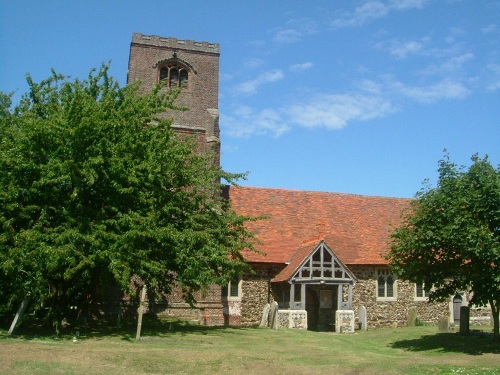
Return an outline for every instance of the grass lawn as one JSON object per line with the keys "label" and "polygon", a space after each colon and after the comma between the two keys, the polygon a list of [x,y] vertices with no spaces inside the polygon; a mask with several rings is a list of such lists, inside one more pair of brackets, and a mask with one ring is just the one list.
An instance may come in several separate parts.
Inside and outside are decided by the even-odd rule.
{"label": "grass lawn", "polygon": [[131,324],[116,331],[96,330],[82,333],[79,339],[74,343],[72,334],[55,337],[49,335],[37,336],[21,330],[14,337],[7,337],[5,331],[0,330],[0,374],[9,374],[225,374],[266,375],[275,374],[457,374],[500,374],[500,344],[492,342],[491,329],[473,332],[466,337],[455,333],[438,333],[437,327],[433,326],[380,329],[341,335],[333,333],[285,329],[277,331],[260,328],[232,328],[189,326],[175,322],[152,323],[146,321],[143,325],[143,339],[135,341],[135,327]]}

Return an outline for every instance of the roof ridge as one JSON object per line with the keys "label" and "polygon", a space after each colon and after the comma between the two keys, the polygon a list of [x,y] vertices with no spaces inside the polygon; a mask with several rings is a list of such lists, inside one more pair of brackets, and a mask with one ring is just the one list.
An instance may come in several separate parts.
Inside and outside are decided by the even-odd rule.
{"label": "roof ridge", "polygon": [[278,191],[289,192],[295,192],[315,194],[323,194],[336,195],[348,197],[373,198],[397,200],[413,201],[416,198],[399,197],[361,194],[340,192],[335,192],[316,190],[309,190],[290,188],[268,187],[250,186],[234,185],[228,187],[234,187],[239,189],[256,190]]}

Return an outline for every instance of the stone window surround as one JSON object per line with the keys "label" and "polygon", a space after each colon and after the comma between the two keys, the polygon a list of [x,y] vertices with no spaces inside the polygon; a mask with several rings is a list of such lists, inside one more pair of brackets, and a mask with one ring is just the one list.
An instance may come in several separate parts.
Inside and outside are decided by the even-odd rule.
{"label": "stone window surround", "polygon": [[[398,289],[397,287],[398,281],[396,276],[389,271],[391,270],[385,269],[377,269],[376,276],[376,285],[375,283],[376,291],[376,300],[379,301],[397,301],[398,293],[397,294]],[[387,279],[390,275],[393,279],[393,297],[379,296],[379,288],[378,281],[380,276],[383,276],[385,278],[385,282],[387,282]],[[385,283],[385,292],[387,295],[387,287]]]}
{"label": "stone window surround", "polygon": [[[429,292],[430,291],[426,290],[425,284],[422,282],[418,283],[414,283],[415,290],[414,299],[416,301],[427,301],[429,300],[428,296]],[[420,290],[422,294],[420,297],[418,294],[419,289]]]}
{"label": "stone window surround", "polygon": [[[222,287],[222,299],[225,301],[241,301],[242,297],[242,277],[236,277],[228,282],[227,286]],[[231,296],[231,292],[232,288],[230,287],[234,286],[235,280],[238,283],[237,296]]]}

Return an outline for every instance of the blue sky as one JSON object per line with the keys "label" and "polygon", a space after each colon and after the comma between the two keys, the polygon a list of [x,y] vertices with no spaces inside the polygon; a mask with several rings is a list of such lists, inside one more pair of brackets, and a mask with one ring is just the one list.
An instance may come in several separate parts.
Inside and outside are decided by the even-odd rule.
{"label": "blue sky", "polygon": [[411,197],[421,188],[424,178],[436,182],[437,161],[443,157],[443,149],[447,149],[454,163],[469,165],[472,154],[488,155],[496,167],[500,162],[500,1],[476,0],[418,0],[216,1],[210,0],[185,2],[163,1],[52,1],[0,0],[0,91],[15,92],[15,99],[27,90],[24,75],[29,72],[36,81],[49,77],[51,67],[74,78],[85,78],[90,70],[111,59],[111,74],[123,85],[126,80],[130,43],[133,32],[217,43],[221,47],[219,108],[221,116],[222,167],[229,172],[251,172],[242,185],[403,197]]}

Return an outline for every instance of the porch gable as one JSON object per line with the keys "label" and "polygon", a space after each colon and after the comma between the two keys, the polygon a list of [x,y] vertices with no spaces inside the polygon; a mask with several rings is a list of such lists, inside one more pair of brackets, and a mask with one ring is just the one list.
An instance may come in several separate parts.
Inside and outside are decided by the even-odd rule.
{"label": "porch gable", "polygon": [[288,264],[276,277],[272,279],[272,282],[280,282],[287,281],[291,283],[324,284],[345,284],[354,285],[357,281],[354,275],[335,254],[324,240],[321,240],[315,247],[311,248],[311,245],[306,245],[298,249]]}

